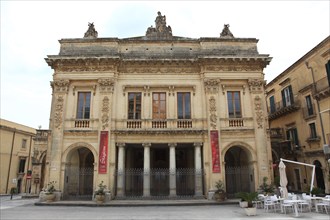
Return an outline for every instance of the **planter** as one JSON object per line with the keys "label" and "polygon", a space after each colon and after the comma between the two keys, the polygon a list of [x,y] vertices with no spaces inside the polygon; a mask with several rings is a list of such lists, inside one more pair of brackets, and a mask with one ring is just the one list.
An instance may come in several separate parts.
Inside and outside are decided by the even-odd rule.
{"label": "planter", "polygon": [[45,197],[46,202],[53,202],[55,199],[56,195],[53,193],[49,193],[47,194],[46,192]]}
{"label": "planter", "polygon": [[256,216],[256,207],[253,207],[249,208],[244,208],[245,211],[247,216]]}
{"label": "planter", "polygon": [[240,201],[239,204],[241,208],[247,208],[248,206],[248,202],[246,201]]}
{"label": "planter", "polygon": [[104,203],[105,199],[105,195],[95,195],[95,199],[97,204],[100,204]]}
{"label": "planter", "polygon": [[224,201],[226,198],[226,193],[224,192],[215,192],[213,197],[215,197],[213,198],[217,201]]}

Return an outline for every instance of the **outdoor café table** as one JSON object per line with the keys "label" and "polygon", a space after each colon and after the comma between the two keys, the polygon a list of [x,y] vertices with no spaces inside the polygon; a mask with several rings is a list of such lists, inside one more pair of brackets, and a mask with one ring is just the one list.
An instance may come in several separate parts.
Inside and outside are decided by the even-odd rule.
{"label": "outdoor caf\u00e9 table", "polygon": [[298,204],[299,202],[303,202],[306,200],[302,200],[298,199],[296,200],[285,200],[285,203],[293,203],[294,206],[295,216],[296,217],[300,216],[299,215],[298,208]]}
{"label": "outdoor caf\u00e9 table", "polygon": [[316,207],[315,204],[325,198],[321,197],[318,197],[314,196],[309,198],[311,199],[311,201],[312,207]]}
{"label": "outdoor caf\u00e9 table", "polygon": [[[321,200],[324,204],[324,202],[330,204],[330,198],[320,197],[318,198],[321,198],[320,202]],[[315,203],[316,212],[318,212],[318,209],[316,205],[318,203]]]}

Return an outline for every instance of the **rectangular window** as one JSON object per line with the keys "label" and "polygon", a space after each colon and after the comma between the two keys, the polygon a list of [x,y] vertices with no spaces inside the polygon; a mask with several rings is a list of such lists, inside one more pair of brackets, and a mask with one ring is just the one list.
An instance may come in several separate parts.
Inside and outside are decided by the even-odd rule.
{"label": "rectangular window", "polygon": [[292,145],[293,145],[294,148],[299,147],[299,142],[297,130],[296,128],[291,128],[287,130],[287,140],[290,140]]}
{"label": "rectangular window", "polygon": [[25,169],[26,158],[21,158],[19,162],[19,168],[18,172],[20,173],[24,173]]}
{"label": "rectangular window", "polygon": [[191,119],[191,110],[190,97],[190,93],[188,92],[178,92],[177,95],[177,109],[178,119]]}
{"label": "rectangular window", "polygon": [[275,104],[275,100],[274,96],[272,96],[269,98],[270,106],[270,113],[274,113],[276,110]]}
{"label": "rectangular window", "polygon": [[153,119],[166,119],[166,93],[160,92],[155,92],[157,93],[153,93],[153,102],[152,106],[153,110]]}
{"label": "rectangular window", "polygon": [[28,139],[22,139],[22,148],[26,148],[27,140]]}
{"label": "rectangular window", "polygon": [[310,116],[314,114],[313,106],[312,104],[312,100],[310,95],[309,95],[305,97],[307,110],[308,116]]}
{"label": "rectangular window", "polygon": [[128,93],[128,119],[141,119],[141,93]]}
{"label": "rectangular window", "polygon": [[229,114],[229,118],[240,118],[242,117],[241,110],[240,93],[239,91],[229,91],[227,92],[228,110]]}
{"label": "rectangular window", "polygon": [[90,108],[91,92],[79,92],[78,95],[78,101],[77,114],[77,118],[80,119],[89,119],[90,117]]}
{"label": "rectangular window", "polygon": [[282,97],[283,107],[286,107],[292,105],[294,103],[292,89],[291,85],[289,85],[289,86],[285,88],[281,91]]}
{"label": "rectangular window", "polygon": [[310,132],[310,138],[317,138],[316,128],[315,123],[311,123],[309,124]]}

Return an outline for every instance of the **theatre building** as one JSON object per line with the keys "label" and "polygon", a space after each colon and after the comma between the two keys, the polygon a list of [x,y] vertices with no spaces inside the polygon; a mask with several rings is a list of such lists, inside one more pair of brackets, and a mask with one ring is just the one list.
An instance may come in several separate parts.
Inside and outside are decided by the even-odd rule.
{"label": "theatre building", "polygon": [[91,22],[83,38],[59,39],[60,49],[59,55],[48,55],[46,61],[53,70],[52,93],[52,103],[50,119],[50,133],[47,160],[47,181],[55,181],[55,187],[61,191],[63,199],[91,199],[98,185],[102,180],[115,198],[143,198],[208,197],[209,193],[215,190],[215,181],[223,180],[229,197],[240,191],[255,191],[262,182],[263,176],[272,181],[272,160],[264,88],[265,84],[263,70],[269,63],[271,59],[268,54],[258,54],[256,38],[236,38],[229,29],[229,25],[225,25],[218,37],[193,38],[174,36],[171,27],[166,24],[165,17],[159,12],[154,25],[148,28],[144,36],[128,38],[99,38],[95,26]]}

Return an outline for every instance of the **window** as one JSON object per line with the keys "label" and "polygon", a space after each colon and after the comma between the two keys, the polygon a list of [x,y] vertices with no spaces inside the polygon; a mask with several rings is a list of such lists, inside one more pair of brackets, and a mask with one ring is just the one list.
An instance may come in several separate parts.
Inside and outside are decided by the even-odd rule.
{"label": "window", "polygon": [[28,139],[22,139],[22,146],[20,147],[25,148],[26,148],[27,140]]}
{"label": "window", "polygon": [[329,61],[325,64],[326,68],[327,77],[328,83],[329,88],[330,86],[330,60],[327,60]]}
{"label": "window", "polygon": [[19,168],[18,173],[24,173],[25,168],[26,158],[20,158],[19,164]]}
{"label": "window", "polygon": [[178,93],[177,94],[177,109],[178,119],[191,119],[191,112],[190,97],[190,93],[188,92],[183,92],[185,93],[180,92]]}
{"label": "window", "polygon": [[275,100],[274,96],[272,96],[269,98],[270,106],[270,113],[274,113],[276,111]]}
{"label": "window", "polygon": [[91,93],[89,92],[79,92],[78,95],[78,101],[77,118],[80,119],[89,119],[90,117],[90,105]]}
{"label": "window", "polygon": [[166,119],[166,93],[162,93],[160,92],[158,93],[153,93],[153,107],[152,105],[153,111],[153,119]]}
{"label": "window", "polygon": [[310,138],[315,139],[313,138],[317,138],[316,128],[315,123],[311,123],[309,124],[310,132]]}
{"label": "window", "polygon": [[310,116],[314,114],[313,106],[312,103],[311,96],[309,95],[305,97],[307,110],[308,116]]}
{"label": "window", "polygon": [[294,103],[292,89],[291,85],[285,88],[281,91],[282,95],[283,108],[284,107],[286,107],[292,105]]}
{"label": "window", "polygon": [[128,119],[141,119],[141,93],[128,93]]}
{"label": "window", "polygon": [[228,110],[229,114],[229,118],[240,118],[242,117],[241,110],[240,93],[239,91],[229,91],[227,92]]}
{"label": "window", "polygon": [[297,129],[295,128],[292,128],[288,129],[286,133],[287,133],[287,140],[290,140],[292,145],[295,147],[299,147],[299,143]]}

